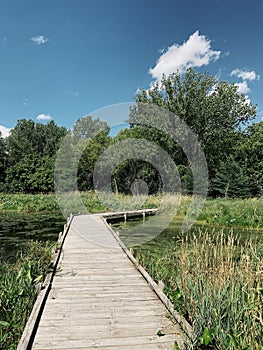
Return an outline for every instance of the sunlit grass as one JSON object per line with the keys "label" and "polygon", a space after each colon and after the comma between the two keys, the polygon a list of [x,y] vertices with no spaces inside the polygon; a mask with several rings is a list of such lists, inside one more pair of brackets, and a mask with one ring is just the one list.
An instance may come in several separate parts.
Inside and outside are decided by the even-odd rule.
{"label": "sunlit grass", "polygon": [[165,292],[173,302],[176,308],[193,325],[196,336],[187,348],[202,349],[262,349],[263,325],[263,244],[257,244],[251,240],[242,243],[231,232],[222,230],[216,233],[199,230],[196,234],[188,234],[180,240],[161,242],[159,236],[159,243],[139,247],[136,251],[136,257],[156,281],[162,280],[165,285]]}

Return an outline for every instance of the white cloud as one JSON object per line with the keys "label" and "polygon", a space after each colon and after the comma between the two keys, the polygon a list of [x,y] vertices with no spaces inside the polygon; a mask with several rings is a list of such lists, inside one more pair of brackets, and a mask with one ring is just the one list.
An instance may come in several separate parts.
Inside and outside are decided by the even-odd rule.
{"label": "white cloud", "polygon": [[260,111],[257,113],[259,120],[263,121],[263,111]]}
{"label": "white cloud", "polygon": [[76,97],[79,96],[79,92],[70,90],[69,91],[65,91],[64,94],[72,97]]}
{"label": "white cloud", "polygon": [[43,121],[51,120],[52,119],[50,115],[43,114],[39,114],[37,117],[37,120],[45,120]]}
{"label": "white cloud", "polygon": [[6,128],[5,126],[0,125],[0,131],[3,138],[5,138],[9,136],[11,130],[10,128]]}
{"label": "white cloud", "polygon": [[169,47],[167,51],[160,56],[154,68],[150,68],[149,72],[153,77],[160,81],[163,74],[169,75],[170,74],[179,71],[180,73],[185,71],[188,67],[200,67],[204,65],[208,65],[211,61],[215,61],[219,59],[221,51],[215,51],[211,49],[211,41],[203,35],[199,35],[199,31],[197,31],[191,35],[186,42],[181,45],[175,44]]}
{"label": "white cloud", "polygon": [[240,93],[242,93],[246,94],[250,92],[250,89],[247,84],[247,81],[244,81],[242,82],[234,84],[238,87],[238,90],[236,90]]}
{"label": "white cloud", "polygon": [[2,48],[5,44],[6,46],[7,41],[7,37],[5,36],[2,38],[0,38],[0,45]]}
{"label": "white cloud", "polygon": [[217,82],[216,85],[215,83],[209,91],[208,90],[207,96],[209,96],[215,93],[216,93],[216,89],[218,85]]}
{"label": "white cloud", "polygon": [[25,98],[22,103],[23,106],[27,106],[27,105],[29,101],[27,98]]}
{"label": "white cloud", "polygon": [[255,73],[257,72],[253,71],[246,71],[236,68],[238,69],[234,69],[231,73],[231,76],[236,76],[241,79],[246,80],[252,81],[256,79],[260,79],[260,76]]}
{"label": "white cloud", "polygon": [[31,40],[32,41],[37,45],[45,44],[49,39],[44,37],[45,36],[40,35],[38,36],[32,37]]}

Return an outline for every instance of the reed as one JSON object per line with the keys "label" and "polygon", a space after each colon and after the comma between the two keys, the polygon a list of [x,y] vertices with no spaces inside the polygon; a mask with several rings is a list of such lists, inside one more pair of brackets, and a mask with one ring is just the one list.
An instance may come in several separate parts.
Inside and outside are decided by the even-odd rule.
{"label": "reed", "polygon": [[0,348],[4,350],[11,350],[16,349],[28,317],[34,304],[37,294],[38,286],[44,279],[46,274],[51,267],[51,256],[52,246],[48,243],[43,244],[39,242],[29,241],[23,247],[16,260],[16,264],[6,263],[0,264]]}
{"label": "reed", "polygon": [[136,256],[139,261],[149,272],[156,281],[161,280],[165,283],[165,292],[175,305],[177,310],[186,317],[193,327],[196,335],[192,342],[187,344],[187,349],[249,349],[262,350],[263,328],[263,244],[257,244],[251,240],[241,243],[238,237],[230,231],[210,232],[199,230],[197,234],[188,234],[180,240],[160,251],[155,245],[155,254],[147,248],[141,247],[137,249]]}

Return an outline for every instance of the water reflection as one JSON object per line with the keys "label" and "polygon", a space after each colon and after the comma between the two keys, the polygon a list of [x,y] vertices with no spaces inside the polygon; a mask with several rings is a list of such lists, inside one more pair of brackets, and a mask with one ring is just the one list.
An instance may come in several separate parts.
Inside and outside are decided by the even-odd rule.
{"label": "water reflection", "polygon": [[59,233],[63,230],[63,226],[66,221],[60,212],[30,213],[6,212],[0,212],[0,261],[13,259],[17,252],[20,250],[23,243],[30,239],[45,241],[56,241]]}
{"label": "water reflection", "polygon": [[[223,231],[225,235],[232,233],[234,237],[238,239],[240,242],[244,242],[248,240],[252,240],[258,244],[263,244],[263,229],[256,229],[216,226],[207,224],[195,223],[195,225],[191,228],[187,234],[189,238],[195,235],[199,235],[200,231],[207,232],[212,235],[216,232]],[[143,235],[150,236],[151,226],[147,225],[140,225],[143,223],[141,218],[131,219],[126,222],[116,222],[111,224],[113,229],[118,233],[122,241],[129,247],[133,246],[132,242],[135,240],[134,235],[139,236]],[[184,237],[187,235],[181,231],[183,219],[179,217],[175,217],[171,224],[159,235],[145,243],[143,246],[151,248],[156,246],[159,250],[164,246],[170,245],[173,246]],[[133,230],[138,224],[139,230]],[[149,220],[148,216],[145,221]]]}

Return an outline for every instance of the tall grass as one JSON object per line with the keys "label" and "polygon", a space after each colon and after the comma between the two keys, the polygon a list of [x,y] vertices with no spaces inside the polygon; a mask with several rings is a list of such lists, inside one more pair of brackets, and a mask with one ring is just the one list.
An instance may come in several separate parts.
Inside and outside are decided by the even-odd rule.
{"label": "tall grass", "polygon": [[263,245],[250,241],[241,244],[238,238],[234,236],[232,232],[222,231],[213,234],[200,230],[197,234],[191,235],[189,234],[180,241],[157,252],[157,246],[154,254],[149,249],[137,248],[136,257],[143,264],[155,280],[162,280],[165,284],[165,292],[175,304],[177,310],[183,314],[193,326],[196,335],[192,342],[187,344],[187,349],[218,349],[222,350],[233,349],[246,349],[263,350]]}
{"label": "tall grass", "polygon": [[263,198],[251,199],[221,199],[207,200],[201,213],[199,217],[199,221],[204,221],[210,225],[217,225],[231,227],[242,227],[259,229],[263,228]]}
{"label": "tall grass", "polygon": [[60,210],[54,194],[0,194],[0,210],[14,210],[20,212],[32,212],[51,211]]}
{"label": "tall grass", "polygon": [[16,348],[23,331],[25,325],[34,303],[37,295],[37,284],[42,282],[46,274],[51,267],[51,248],[50,244],[46,243],[45,244],[37,242],[30,241],[23,246],[22,252],[20,252],[15,264],[2,263],[0,266],[0,348],[4,350],[12,350]]}
{"label": "tall grass", "polygon": [[[198,221],[204,224],[231,227],[242,227],[259,229],[263,228],[263,199],[217,199],[213,200],[209,199],[205,202],[203,209],[199,214]],[[106,195],[105,198],[98,197],[94,191],[81,192],[81,197],[88,212],[92,213],[96,212],[139,209],[144,208],[159,208],[163,198],[161,195],[144,196],[131,196],[119,194],[117,195]],[[14,210],[22,212],[59,211],[59,206],[55,194],[6,194],[0,193],[0,210]],[[191,200],[191,196],[182,196],[177,212],[177,216],[184,217],[188,211]],[[74,212],[74,203],[68,203],[69,208],[69,212]],[[171,203],[175,203],[175,199],[171,198]]]}
{"label": "tall grass", "polygon": [[[99,198],[94,191],[89,191],[80,193],[83,202],[88,212],[92,213],[110,210],[112,211],[117,210],[126,210],[158,207],[162,198],[158,196],[139,197],[134,197],[120,194],[116,195],[106,195],[104,199]],[[57,201],[55,194],[6,194],[0,193],[0,210],[12,210],[22,212],[30,212],[53,211],[59,210],[59,204]],[[74,203],[68,203],[69,212],[74,212]],[[65,198],[67,198],[67,193],[65,193]],[[69,197],[74,199],[74,196]],[[76,207],[76,212],[79,210]]]}

